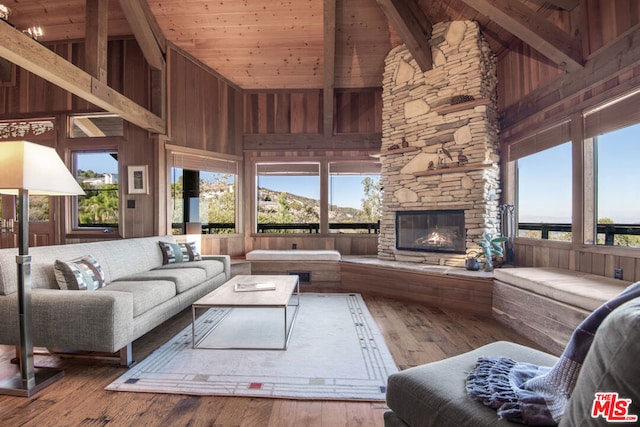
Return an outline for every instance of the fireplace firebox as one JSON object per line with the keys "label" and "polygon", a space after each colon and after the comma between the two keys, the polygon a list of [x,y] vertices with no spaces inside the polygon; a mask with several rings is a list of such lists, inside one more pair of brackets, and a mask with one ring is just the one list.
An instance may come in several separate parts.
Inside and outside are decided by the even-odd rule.
{"label": "fireplace firebox", "polygon": [[396,249],[401,250],[431,252],[465,253],[466,234],[465,227],[464,210],[423,210],[419,211],[396,211]]}

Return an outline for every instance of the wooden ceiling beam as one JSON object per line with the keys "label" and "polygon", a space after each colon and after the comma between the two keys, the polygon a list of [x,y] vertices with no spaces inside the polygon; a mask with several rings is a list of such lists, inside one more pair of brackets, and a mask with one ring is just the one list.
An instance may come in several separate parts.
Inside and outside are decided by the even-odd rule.
{"label": "wooden ceiling beam", "polygon": [[422,71],[425,72],[433,68],[433,64],[431,50],[429,43],[433,26],[414,0],[377,0],[377,2],[405,44]]}
{"label": "wooden ceiling beam", "polygon": [[108,32],[108,0],[86,0],[85,45],[85,63],[84,67],[87,72],[102,82],[107,82],[107,54]]}
{"label": "wooden ceiling beam", "polygon": [[162,50],[154,33],[152,26],[149,22],[149,18],[140,0],[120,0],[120,5],[135,37],[149,65],[156,70],[164,70],[165,66],[165,59]]}
{"label": "wooden ceiling beam", "polygon": [[551,60],[560,67],[570,72],[581,70],[583,61],[580,40],[570,35],[519,1],[507,0],[461,0],[466,4],[492,20]]}
{"label": "wooden ceiling beam", "polygon": [[323,6],[324,10],[323,17],[324,25],[323,29],[324,35],[324,63],[323,86],[323,128],[325,137],[329,137],[333,134],[334,118],[334,95],[335,73],[335,56],[336,48],[335,44],[336,34],[336,0],[324,0]]}
{"label": "wooden ceiling beam", "polygon": [[104,137],[107,135],[88,117],[74,117],[74,125],[78,127],[86,136],[91,137]]}
{"label": "wooden ceiling beam", "polygon": [[[501,122],[501,129],[506,130],[529,117],[547,112],[554,108],[559,104],[590,90],[602,82],[637,66],[640,61],[640,28],[625,34],[599,51],[586,62],[584,69],[572,74],[562,76],[549,84],[530,93],[516,103],[510,106],[503,112]],[[576,103],[577,108],[585,108]],[[626,91],[632,87],[626,87]]]}
{"label": "wooden ceiling beam", "polygon": [[134,124],[151,132],[165,134],[166,121],[152,113],[79,68],[5,22],[0,21],[0,56],[20,67],[52,83],[109,112],[113,113]]}

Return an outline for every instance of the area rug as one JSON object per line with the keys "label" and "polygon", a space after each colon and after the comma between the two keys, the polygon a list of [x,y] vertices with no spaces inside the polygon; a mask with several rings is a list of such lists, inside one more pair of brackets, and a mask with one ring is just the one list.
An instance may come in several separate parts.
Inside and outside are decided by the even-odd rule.
{"label": "area rug", "polygon": [[[398,370],[376,324],[359,294],[317,293],[301,293],[300,305],[287,350],[217,350],[192,347],[192,326],[186,328],[111,384],[105,389],[116,391],[285,398],[385,401],[387,377]],[[245,346],[237,340],[270,345],[272,339],[282,343],[283,325],[283,312],[272,309],[236,309],[229,313],[227,309],[209,309],[196,320],[196,336],[200,336],[209,330],[216,321],[227,316],[201,345],[225,344]]]}

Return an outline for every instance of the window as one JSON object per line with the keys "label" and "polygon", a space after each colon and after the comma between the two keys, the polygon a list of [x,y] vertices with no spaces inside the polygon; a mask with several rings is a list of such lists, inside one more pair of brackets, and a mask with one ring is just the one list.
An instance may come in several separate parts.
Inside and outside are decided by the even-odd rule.
{"label": "window", "polygon": [[172,234],[192,234],[196,233],[217,234],[228,234],[237,232],[236,225],[236,190],[238,174],[238,166],[236,161],[217,158],[209,156],[186,153],[174,152],[170,154],[172,165],[170,175],[172,210]]}
{"label": "window", "polygon": [[519,237],[567,241],[571,241],[572,201],[572,162],[571,143],[567,142],[539,152],[519,158],[517,162],[518,201],[516,205],[519,221]]}
{"label": "window", "polygon": [[640,247],[640,227],[638,220],[640,213],[640,193],[637,186],[640,181],[640,172],[637,165],[640,154],[640,147],[637,143],[640,133],[640,123],[603,134],[596,137],[596,150],[597,172],[596,177],[597,199],[597,243],[602,244],[635,247]]}
{"label": "window", "polygon": [[118,154],[116,150],[102,150],[98,151],[72,151],[73,174],[87,195],[77,197],[75,205],[74,229],[101,228],[117,228],[119,223],[119,213]]}
{"label": "window", "polygon": [[369,233],[378,231],[378,224],[380,217],[381,199],[380,176],[380,162],[329,162],[329,200],[328,219],[330,232],[345,233],[343,232]]}
{"label": "window", "polygon": [[257,198],[257,231],[273,233],[319,233],[320,211],[320,165],[316,162],[310,163],[260,163],[256,164]]}
{"label": "window", "polygon": [[69,117],[69,138],[102,137],[106,137],[123,136],[124,130],[124,126],[123,119],[116,115],[112,114],[92,114],[88,115],[75,115]]}

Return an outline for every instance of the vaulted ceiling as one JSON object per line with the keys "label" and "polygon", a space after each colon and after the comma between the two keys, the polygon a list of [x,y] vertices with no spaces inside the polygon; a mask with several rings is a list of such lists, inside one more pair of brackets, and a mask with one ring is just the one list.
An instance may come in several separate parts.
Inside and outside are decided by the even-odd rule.
{"label": "vaulted ceiling", "polygon": [[[573,34],[579,0],[248,0],[106,0],[109,8],[108,33],[111,37],[129,36],[139,31],[140,15],[150,23],[150,29],[161,48],[166,39],[244,90],[315,89],[331,85],[336,88],[380,87],[385,56],[390,49],[404,42],[424,70],[430,67],[430,49],[426,41],[432,25],[439,22],[454,20],[475,20],[480,24],[482,32],[496,54],[501,55],[520,38],[561,67],[571,71],[582,67],[580,42]],[[12,10],[9,21],[19,30],[39,25],[43,30],[42,42],[85,39],[86,0],[5,0],[0,2]]]}

